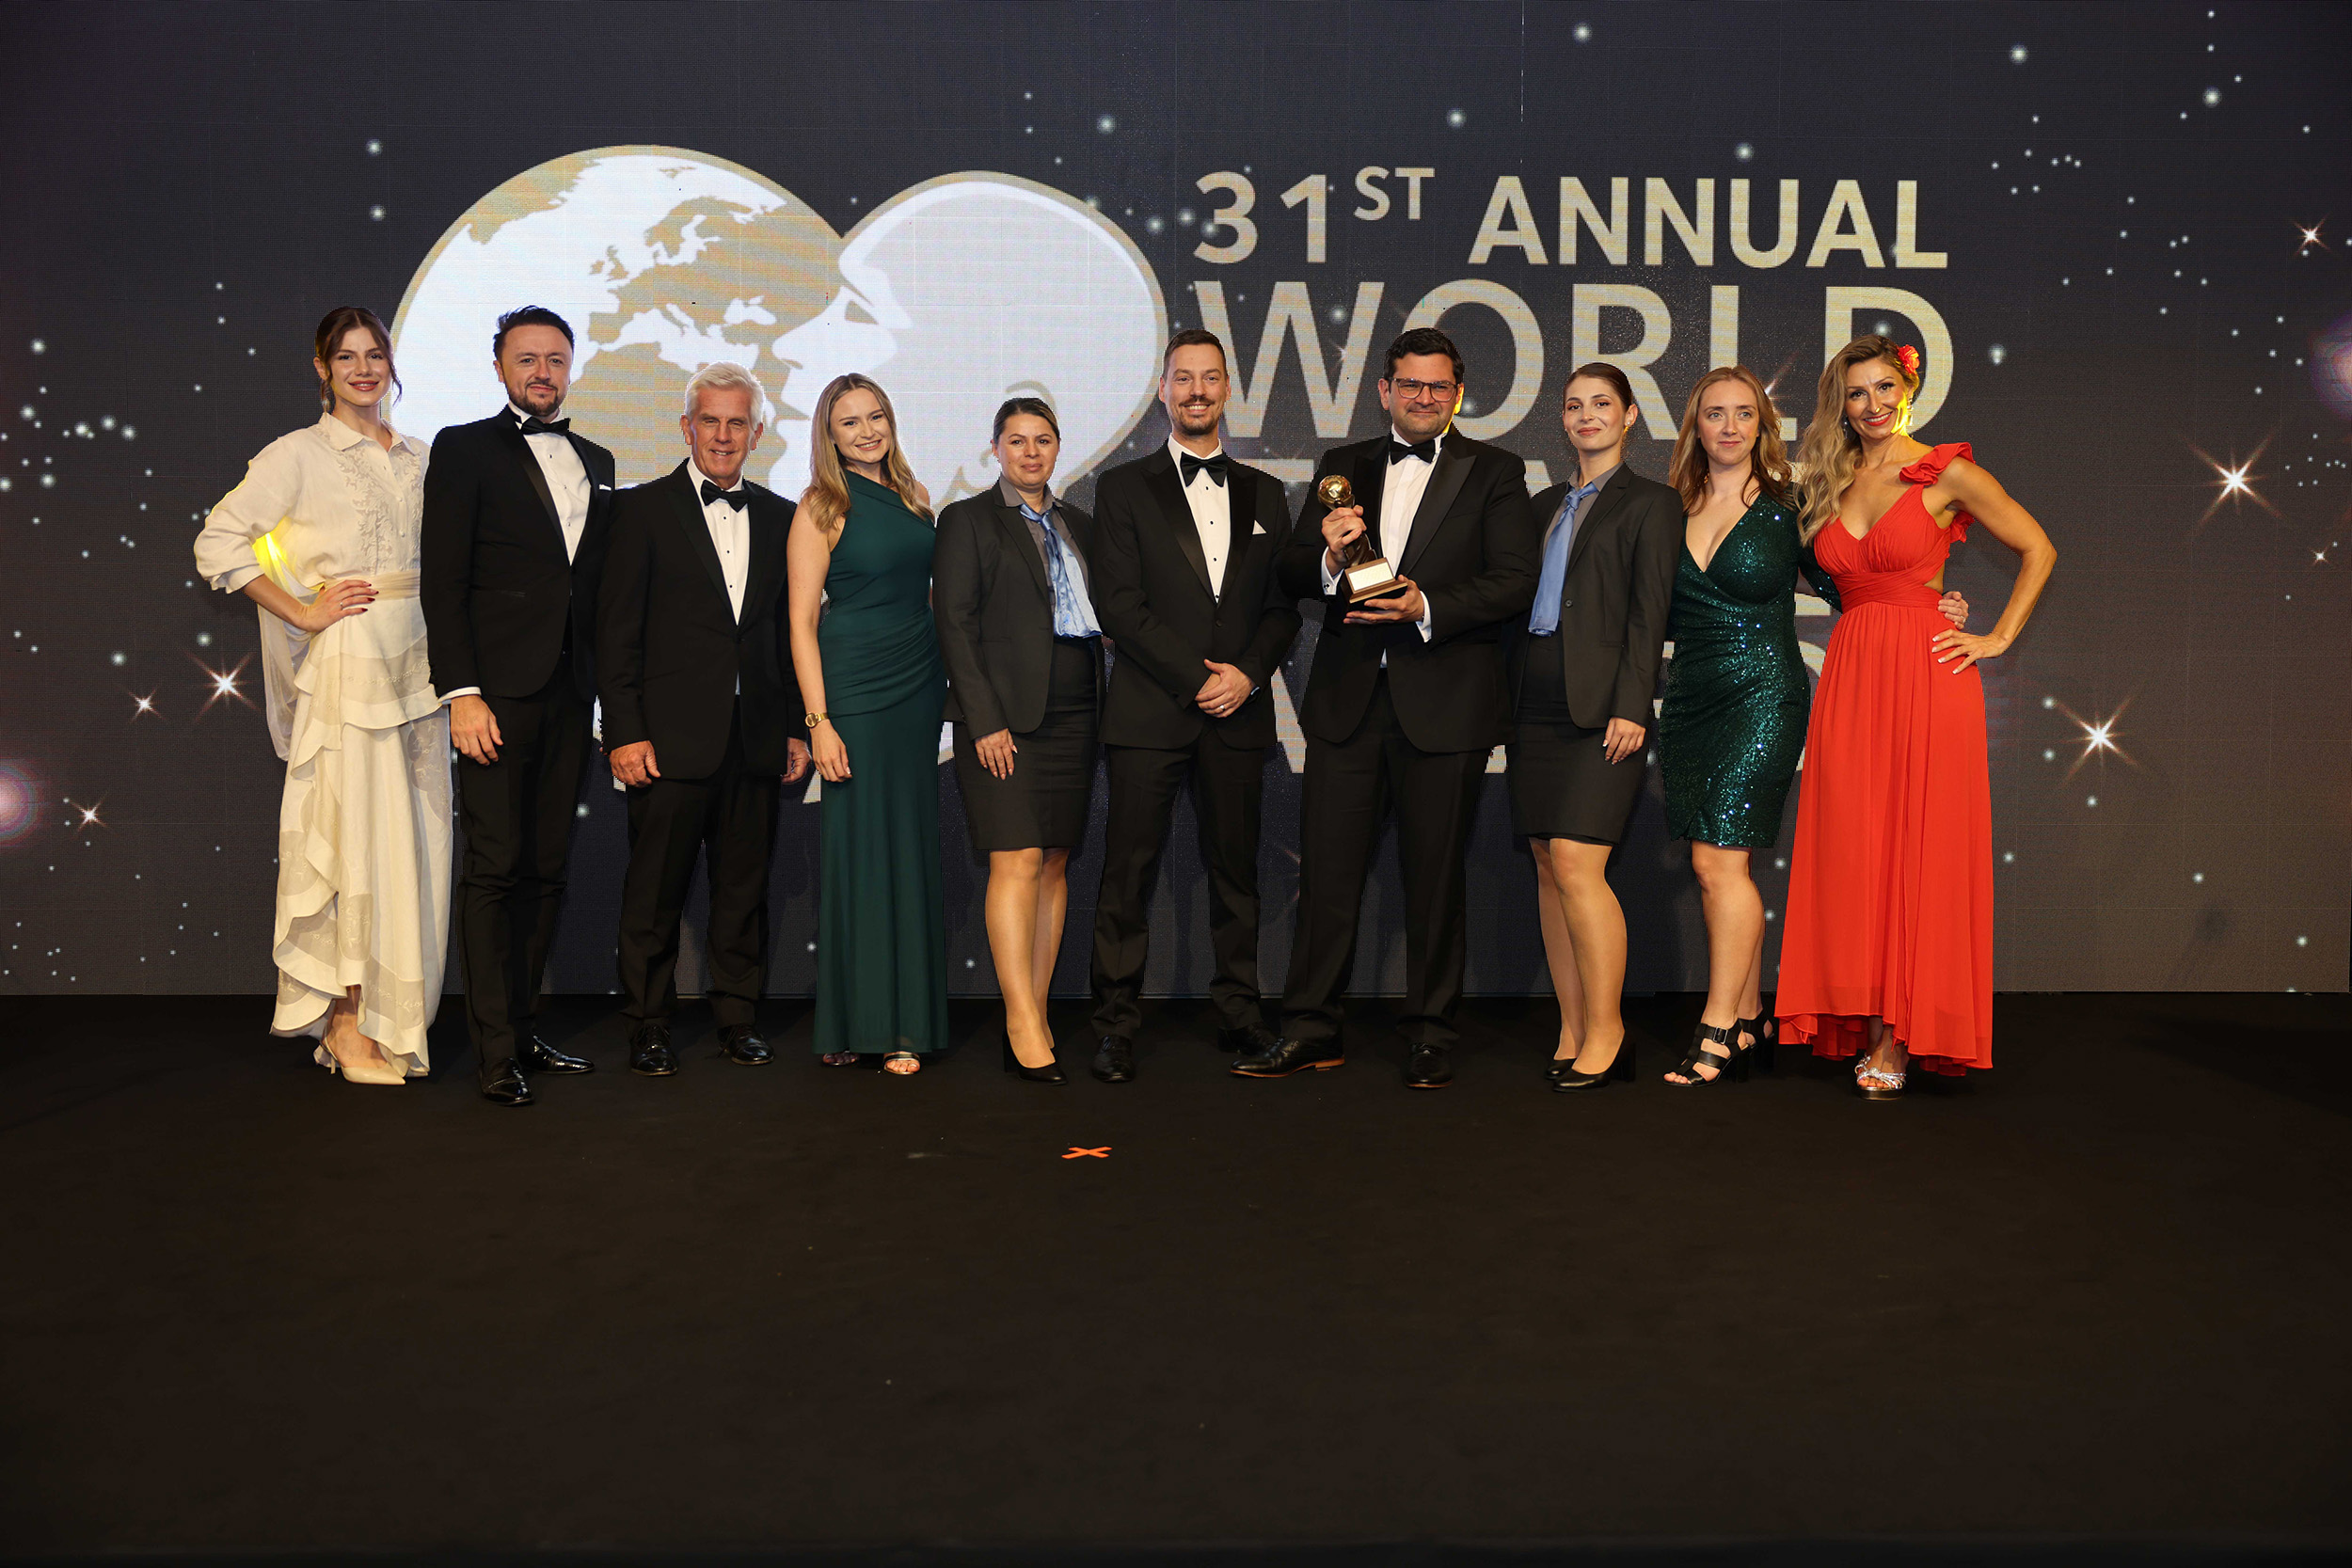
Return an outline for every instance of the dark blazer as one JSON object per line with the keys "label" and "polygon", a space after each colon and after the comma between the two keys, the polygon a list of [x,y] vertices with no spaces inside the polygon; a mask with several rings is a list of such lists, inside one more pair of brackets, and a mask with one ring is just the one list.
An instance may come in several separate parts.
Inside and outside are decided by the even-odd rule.
{"label": "dark blazer", "polygon": [[[1425,644],[1416,626],[1346,626],[1344,594],[1323,598],[1321,522],[1328,510],[1311,490],[1279,564],[1284,591],[1298,599],[1325,599],[1325,619],[1300,715],[1303,728],[1327,743],[1344,740],[1359,727],[1372,698],[1385,651],[1391,701],[1405,736],[1423,752],[1485,751],[1506,737],[1508,716],[1502,641],[1506,622],[1525,617],[1539,569],[1538,536],[1526,495],[1524,464],[1518,456],[1455,433],[1445,437],[1396,569],[1416,582],[1430,604],[1431,636]],[[1315,477],[1345,472],[1375,540],[1391,436],[1385,428],[1377,437],[1331,450],[1317,467]]]}
{"label": "dark blazer", "polygon": [[[1100,731],[1105,744],[1172,749],[1189,747],[1207,725],[1237,748],[1264,748],[1276,738],[1269,687],[1301,624],[1295,600],[1282,591],[1275,565],[1291,522],[1280,482],[1260,469],[1233,461],[1226,473],[1232,534],[1221,595],[1211,593],[1205,552],[1173,458],[1165,444],[1149,455],[1106,470],[1097,482],[1092,596],[1104,630],[1118,644]],[[1206,658],[1239,667],[1258,689],[1234,713],[1212,720],[1193,701],[1209,674]]]}
{"label": "dark blazer", "polygon": [[608,750],[650,739],[662,777],[692,780],[708,776],[721,768],[739,701],[744,762],[754,771],[782,773],[787,763],[787,740],[802,736],[802,699],[790,656],[787,605],[787,544],[794,504],[748,481],[749,560],[740,618],[735,614],[687,462],[666,476],[619,493],[600,587],[598,642],[604,744]]}
{"label": "dark blazer", "polygon": [[[1653,703],[1686,521],[1678,493],[1621,465],[1598,492],[1570,545],[1557,635],[1542,639],[1528,636],[1524,613],[1512,624],[1508,641],[1510,698],[1516,711],[1529,657],[1552,653],[1563,660],[1569,711],[1576,724],[1593,730],[1615,717],[1650,729],[1655,723]],[[1546,489],[1533,503],[1539,530],[1548,528],[1570,488],[1563,483]]]}
{"label": "dark blazer", "polygon": [[433,684],[441,693],[473,687],[490,695],[522,699],[540,690],[552,675],[569,630],[574,681],[583,700],[596,694],[594,662],[596,585],[614,498],[614,459],[608,450],[574,433],[568,437],[592,483],[590,506],[576,556],[567,561],[559,515],[544,473],[511,415],[502,410],[489,419],[443,429],[435,439],[423,488],[420,589]]}
{"label": "dark blazer", "polygon": [[[1020,512],[995,486],[946,507],[939,515],[933,562],[933,608],[940,650],[949,680],[944,717],[967,724],[976,738],[1006,729],[1024,734],[1039,727],[1044,718],[1051,679],[1053,646],[1053,603],[1045,562]],[[1089,594],[1100,621],[1102,610],[1092,561],[1096,531],[1092,517],[1057,498],[1056,502],[1088,570]],[[1103,680],[1099,654],[1096,662],[1096,697],[1100,703]]]}

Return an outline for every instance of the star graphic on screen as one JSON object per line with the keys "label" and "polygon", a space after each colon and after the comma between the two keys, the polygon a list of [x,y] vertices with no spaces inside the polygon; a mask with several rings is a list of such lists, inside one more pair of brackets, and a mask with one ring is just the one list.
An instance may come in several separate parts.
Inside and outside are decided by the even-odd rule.
{"label": "star graphic on screen", "polygon": [[2250,500],[2277,515],[2276,509],[2254,486],[2260,477],[2252,469],[2270,442],[2266,436],[2251,455],[2241,462],[2234,457],[2227,464],[2216,460],[2199,448],[2190,447],[2196,456],[2213,469],[2217,489],[2216,497],[2197,521],[2196,529],[2201,529],[2225,501],[2234,503],[2242,499]]}
{"label": "star graphic on screen", "polygon": [[2103,761],[2109,753],[2134,768],[2137,763],[2121,747],[2117,724],[2132,699],[2127,696],[2111,713],[2103,718],[2086,719],[2062,703],[2050,703],[2080,728],[2082,749],[2064,777],[2069,780],[2095,756]]}
{"label": "star graphic on screen", "polygon": [[145,695],[132,694],[135,706],[134,718],[153,715],[157,711],[153,701],[154,693],[151,692]]}
{"label": "star graphic on screen", "polygon": [[103,800],[95,804],[84,806],[69,800],[65,803],[74,812],[78,814],[78,818],[71,824],[78,834],[85,828],[106,826],[101,816]]}
{"label": "star graphic on screen", "polygon": [[2323,218],[2316,224],[2306,226],[2298,222],[2292,225],[2299,234],[2298,255],[2306,253],[2313,247],[2328,248],[2321,237],[2321,231],[2327,219]]}
{"label": "star graphic on screen", "polygon": [[199,711],[199,717],[223,700],[232,700],[251,707],[250,700],[246,697],[238,683],[250,656],[246,656],[232,668],[224,671],[213,668],[199,659],[194,660],[211,683],[211,688]]}

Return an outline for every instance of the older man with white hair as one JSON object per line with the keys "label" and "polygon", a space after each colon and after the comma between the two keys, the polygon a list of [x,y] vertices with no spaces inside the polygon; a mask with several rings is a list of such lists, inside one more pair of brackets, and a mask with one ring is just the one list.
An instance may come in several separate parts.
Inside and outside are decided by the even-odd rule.
{"label": "older man with white hair", "polygon": [[741,1066],[771,1059],[755,1025],[767,947],[767,886],[780,785],[805,774],[810,755],[798,713],[787,613],[787,540],[794,505],[743,477],[744,464],[762,436],[766,393],[742,366],[716,362],[689,380],[680,427],[690,455],[666,476],[623,492],[616,500],[598,607],[598,672],[605,745],[614,777],[627,788],[631,853],[623,891],[618,956],[634,1072],[663,1077],[678,1070],[670,1031],[681,912],[697,858],[707,852],[710,868],[706,984],[723,1053]]}

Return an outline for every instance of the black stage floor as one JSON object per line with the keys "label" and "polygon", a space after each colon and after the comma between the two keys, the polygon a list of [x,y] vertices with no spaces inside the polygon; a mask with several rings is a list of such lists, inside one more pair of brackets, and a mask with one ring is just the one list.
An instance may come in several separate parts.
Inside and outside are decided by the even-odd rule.
{"label": "black stage floor", "polygon": [[[262,999],[18,1001],[0,1054],[0,1553],[252,1555],[436,1551],[439,1560],[749,1560],[850,1562],[1279,1562],[2317,1560],[2352,1544],[2352,1263],[2344,1246],[2352,1002],[2344,997],[2004,997],[1995,1073],[1892,1106],[1859,1102],[1826,1066],[1691,1094],[1654,1080],[1696,999],[1634,1003],[1644,1081],[1573,1099],[1545,1090],[1549,1002],[1474,1004],[1454,1087],[1404,1092],[1398,1045],[1366,1008],[1344,1071],[1266,1084],[1229,1079],[1195,1006],[1155,1013],[1133,1085],[1018,1084],[977,1044],[908,1081],[814,1065],[802,1005],[772,1007],[782,1062],[750,1070],[718,1060],[695,1014],[678,1078],[632,1077],[603,998],[556,1006],[548,1032],[601,1063],[516,1113],[474,1099],[470,1058],[444,1030],[437,1078],[394,1090],[346,1086],[261,1032]],[[1070,1008],[1064,1056],[1083,1068],[1082,1009]]]}

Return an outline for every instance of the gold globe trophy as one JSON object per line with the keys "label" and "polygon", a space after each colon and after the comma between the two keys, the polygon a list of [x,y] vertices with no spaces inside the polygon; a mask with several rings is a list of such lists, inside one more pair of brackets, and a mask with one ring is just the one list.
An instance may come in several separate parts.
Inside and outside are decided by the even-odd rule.
{"label": "gold globe trophy", "polygon": [[[1342,562],[1341,583],[1352,604],[1401,592],[1400,578],[1389,562],[1375,549],[1369,527],[1338,551]],[[1344,474],[1328,474],[1316,484],[1316,496],[1330,511],[1354,505],[1355,498],[1350,481]]]}

